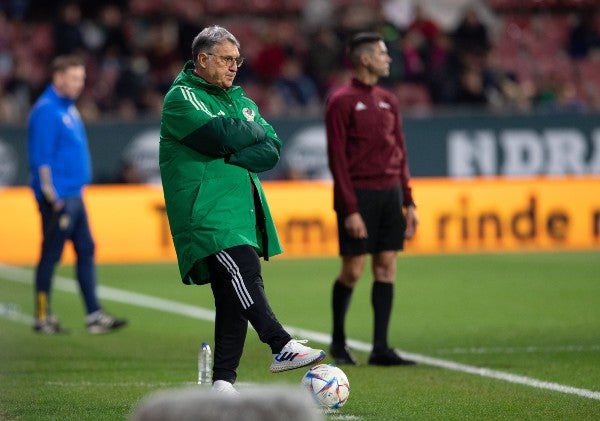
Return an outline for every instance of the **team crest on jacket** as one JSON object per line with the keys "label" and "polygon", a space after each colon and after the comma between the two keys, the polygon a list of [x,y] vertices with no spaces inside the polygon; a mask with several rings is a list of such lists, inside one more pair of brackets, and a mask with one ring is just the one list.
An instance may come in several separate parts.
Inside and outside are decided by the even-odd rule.
{"label": "team crest on jacket", "polygon": [[256,112],[252,109],[248,107],[244,107],[246,108],[243,108],[242,112],[247,121],[254,121],[255,113]]}
{"label": "team crest on jacket", "polygon": [[62,117],[63,124],[69,128],[73,128],[74,127],[73,120],[71,116],[67,114],[64,114]]}

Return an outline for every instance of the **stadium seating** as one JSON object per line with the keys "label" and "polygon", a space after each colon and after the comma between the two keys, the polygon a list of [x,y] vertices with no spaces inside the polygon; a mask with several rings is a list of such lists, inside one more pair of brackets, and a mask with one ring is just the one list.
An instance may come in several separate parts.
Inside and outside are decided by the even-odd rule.
{"label": "stadium seating", "polygon": [[[277,108],[277,99],[273,100],[273,86],[265,86],[255,70],[257,56],[263,48],[270,31],[287,53],[303,59],[316,53],[310,50],[318,44],[313,36],[314,29],[304,26],[304,13],[308,0],[179,0],[170,2],[159,0],[129,0],[129,13],[124,21],[126,38],[123,51],[134,50],[141,55],[146,54],[151,63],[145,76],[150,84],[146,87],[159,97],[166,87],[164,66],[156,66],[150,37],[163,36],[173,37],[179,15],[187,2],[194,2],[203,13],[199,25],[217,23],[230,29],[242,42],[241,53],[247,60],[237,79],[254,93],[260,103],[270,104],[273,113],[286,113],[285,109]],[[583,54],[571,54],[569,47],[571,33],[578,15],[588,16],[599,11],[599,0],[490,0],[485,3],[493,12],[493,22],[487,20],[493,58],[501,71],[516,78],[515,84],[539,90],[540,84],[551,79],[574,87],[579,97],[593,111],[600,111],[600,45]],[[15,98],[33,98],[44,83],[45,68],[55,51],[53,32],[56,23],[48,13],[42,16],[39,10],[29,20],[6,22],[0,40],[10,40],[9,48],[0,49],[0,57],[5,65],[0,75],[0,121],[25,120],[27,105]],[[336,58],[337,68],[327,67],[320,83],[320,99],[324,100],[332,86],[346,79],[348,67],[342,58],[344,41],[348,34],[357,28],[344,26],[343,11],[356,4],[378,11],[384,0],[331,0],[335,15],[328,23],[332,35],[338,37],[336,46],[328,48],[327,53]],[[386,82],[393,87],[405,111],[434,110],[440,100],[436,90],[439,86],[427,86],[427,80],[404,77],[401,69]],[[89,97],[102,113],[111,113],[114,98],[98,99],[108,86],[106,63],[118,63],[92,49],[88,52],[90,69],[87,87]],[[80,24],[88,41],[99,42],[100,26],[91,24],[96,17],[83,9]],[[188,58],[187,48],[180,46],[178,51],[168,55],[175,69],[180,67],[179,62]],[[405,28],[394,28],[387,35],[403,37]],[[448,75],[434,83],[451,83],[451,76],[460,76],[459,69],[455,75]],[[138,110],[140,114],[156,108],[145,105]],[[173,42],[166,38],[162,44],[172,47]],[[444,105],[457,99],[444,97]],[[597,21],[597,39],[600,40],[600,25]],[[452,28],[444,28],[448,36],[452,34]],[[395,56],[394,63],[400,63],[401,58]],[[305,73],[310,74],[312,69],[304,68]],[[178,9],[165,3],[178,4]],[[187,30],[195,24],[187,22]],[[374,29],[379,22],[370,22]],[[121,57],[121,64],[129,60]],[[103,89],[94,85],[102,83]],[[382,17],[378,12],[372,16]]]}

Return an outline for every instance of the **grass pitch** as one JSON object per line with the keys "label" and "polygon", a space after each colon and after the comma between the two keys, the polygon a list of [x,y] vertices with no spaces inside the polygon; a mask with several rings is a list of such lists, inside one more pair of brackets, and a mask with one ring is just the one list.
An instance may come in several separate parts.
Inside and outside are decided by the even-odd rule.
{"label": "grass pitch", "polygon": [[[327,415],[328,420],[462,420],[467,419],[600,420],[600,251],[593,252],[417,256],[400,256],[389,342],[399,349],[422,360],[416,367],[374,368],[366,364],[371,336],[370,275],[366,272],[355,291],[347,320],[348,336],[353,339],[361,366],[344,368],[351,385],[350,399],[341,410]],[[109,313],[130,318],[130,326],[118,333],[92,337],[84,331],[82,303],[73,281],[58,278],[53,293],[53,308],[64,326],[71,329],[70,335],[42,336],[32,333],[30,325],[33,306],[31,270],[0,267],[0,420],[126,420],[138,401],[156,390],[191,387],[196,381],[196,353],[203,339],[212,342],[213,326],[196,307],[213,310],[210,288],[181,285],[175,264],[105,265],[98,269],[103,303]],[[331,284],[338,270],[338,259],[296,260],[277,258],[263,264],[266,291],[275,312],[284,325],[328,335],[331,326],[330,303]],[[241,389],[257,384],[298,384],[305,370],[269,374],[270,351],[250,330],[238,377]],[[66,265],[58,269],[61,276],[71,278],[74,270]],[[451,368],[428,364],[428,359],[450,363]],[[327,344],[312,340],[311,345],[327,348]],[[507,376],[496,379],[489,374],[500,373]],[[168,300],[157,303],[152,297]],[[124,296],[122,290],[135,294]]]}

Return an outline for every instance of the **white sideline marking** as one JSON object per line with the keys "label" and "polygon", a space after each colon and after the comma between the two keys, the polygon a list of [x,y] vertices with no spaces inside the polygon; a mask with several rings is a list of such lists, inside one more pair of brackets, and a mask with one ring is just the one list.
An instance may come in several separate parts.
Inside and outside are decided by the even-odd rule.
{"label": "white sideline marking", "polygon": [[[403,355],[418,362],[423,364],[500,380],[546,390],[575,395],[591,399],[600,400],[600,392],[544,381],[529,377],[455,362],[402,351]],[[209,321],[214,321],[214,311],[178,302],[104,286],[99,286],[98,291],[100,298],[184,316]],[[20,283],[31,284],[32,274],[31,270],[0,264],[0,274],[3,278]],[[330,344],[331,336],[325,333],[289,326],[284,326],[292,336],[303,337],[324,344]],[[71,293],[79,293],[75,280],[55,275],[54,288]],[[348,340],[348,346],[354,349],[366,352],[370,352],[372,344],[356,340]]]}
{"label": "white sideline marking", "polygon": [[20,308],[18,305],[11,303],[0,303],[0,317],[8,319],[24,324],[33,325],[33,317],[22,313]]}
{"label": "white sideline marking", "polygon": [[[193,318],[214,321],[215,313],[214,311],[195,306],[185,304],[152,296],[104,286],[98,286],[98,294],[101,298],[117,302],[125,303],[181,315]],[[14,281],[27,284],[32,284],[33,272],[26,269],[5,265],[0,263],[0,275],[5,278]],[[76,281],[70,278],[54,275],[53,288],[63,291],[79,294],[79,290]]]}
{"label": "white sideline marking", "polygon": [[461,348],[438,349],[434,351],[439,354],[511,354],[534,353],[550,353],[573,352],[593,352],[600,351],[600,345],[567,345],[565,346],[547,346],[543,347],[539,346],[515,347],[483,347]]}

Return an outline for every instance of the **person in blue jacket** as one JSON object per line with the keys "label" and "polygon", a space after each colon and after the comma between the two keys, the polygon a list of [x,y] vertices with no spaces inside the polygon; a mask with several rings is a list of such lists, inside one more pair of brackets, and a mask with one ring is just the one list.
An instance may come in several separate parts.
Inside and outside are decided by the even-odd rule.
{"label": "person in blue jacket", "polygon": [[28,121],[28,155],[31,174],[31,186],[38,204],[41,217],[43,238],[40,256],[35,275],[35,318],[33,328],[37,333],[52,334],[65,332],[51,310],[50,300],[52,279],[55,268],[60,260],[66,240],[72,241],[77,258],[76,273],[86,310],[86,328],[89,333],[96,334],[108,332],[126,325],[126,320],[113,317],[104,312],[99,302],[96,292],[95,244],[90,229],[86,208],[82,198],[82,188],[91,181],[91,163],[85,128],[75,104],[84,87],[86,73],[83,60],[74,54],[55,57],[52,63],[52,81],[33,106]]}

